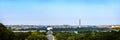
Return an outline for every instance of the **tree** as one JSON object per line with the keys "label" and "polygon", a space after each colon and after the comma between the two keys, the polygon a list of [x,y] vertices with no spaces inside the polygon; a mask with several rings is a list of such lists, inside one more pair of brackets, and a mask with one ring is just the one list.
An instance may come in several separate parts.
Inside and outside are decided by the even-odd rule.
{"label": "tree", "polygon": [[26,38],[26,40],[48,40],[46,36],[44,35],[40,35],[36,32],[33,32],[31,35]]}
{"label": "tree", "polygon": [[16,39],[17,40],[25,40],[25,38],[27,38],[30,34],[31,36],[31,32],[23,33],[25,32],[17,32],[15,33]]}
{"label": "tree", "polygon": [[67,40],[75,40],[75,37],[73,36],[70,37],[69,36]]}
{"label": "tree", "polygon": [[0,40],[15,40],[15,36],[13,32],[9,30],[1,23],[0,24]]}
{"label": "tree", "polygon": [[66,34],[57,33],[55,36],[57,40],[66,40],[67,38],[68,37],[64,35]]}

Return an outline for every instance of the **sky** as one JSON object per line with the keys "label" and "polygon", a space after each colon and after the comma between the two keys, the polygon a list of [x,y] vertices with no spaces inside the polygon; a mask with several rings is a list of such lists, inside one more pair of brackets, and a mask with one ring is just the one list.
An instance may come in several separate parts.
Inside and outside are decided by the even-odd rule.
{"label": "sky", "polygon": [[119,25],[120,23],[120,15],[119,17],[120,13],[120,1],[118,0],[0,0],[0,22],[7,25],[13,24],[17,24],[19,25],[24,24],[31,25],[29,24],[36,25],[65,25],[63,24],[68,25],[78,25],[79,21],[80,18],[81,20],[81,24],[84,25]]}

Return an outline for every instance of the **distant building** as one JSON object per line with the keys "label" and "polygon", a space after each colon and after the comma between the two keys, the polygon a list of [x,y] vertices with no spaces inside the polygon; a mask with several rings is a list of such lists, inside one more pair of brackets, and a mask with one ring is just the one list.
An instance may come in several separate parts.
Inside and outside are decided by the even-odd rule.
{"label": "distant building", "polygon": [[116,26],[111,26],[111,28],[120,28],[120,25],[114,25]]}
{"label": "distant building", "polygon": [[64,25],[58,25],[56,26],[50,26],[53,28],[78,28],[80,26],[76,26]]}
{"label": "distant building", "polygon": [[52,27],[48,27],[47,30],[49,30],[54,29]]}

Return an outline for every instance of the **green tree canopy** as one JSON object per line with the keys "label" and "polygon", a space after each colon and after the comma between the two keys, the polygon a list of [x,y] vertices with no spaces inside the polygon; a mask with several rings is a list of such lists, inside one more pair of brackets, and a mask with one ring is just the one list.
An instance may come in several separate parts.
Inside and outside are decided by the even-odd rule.
{"label": "green tree canopy", "polygon": [[15,35],[14,34],[13,32],[9,30],[1,23],[0,24],[0,40],[14,40]]}
{"label": "green tree canopy", "polygon": [[26,38],[26,40],[48,40],[46,36],[44,35],[40,35],[36,32],[33,32],[31,35]]}

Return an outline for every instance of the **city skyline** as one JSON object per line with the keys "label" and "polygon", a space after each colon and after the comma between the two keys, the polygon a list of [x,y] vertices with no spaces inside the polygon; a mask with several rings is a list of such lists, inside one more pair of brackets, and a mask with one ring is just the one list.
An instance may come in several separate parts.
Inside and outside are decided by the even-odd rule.
{"label": "city skyline", "polygon": [[13,1],[7,0],[0,0],[0,22],[4,24],[26,24],[30,25],[28,24],[38,25],[36,24],[40,25],[38,24],[45,25],[64,25],[62,24],[69,25],[79,25],[79,19],[81,19],[81,25],[118,25],[120,24],[119,19],[120,21],[120,15],[119,17],[120,13],[119,15],[120,11],[119,13],[120,7],[119,3],[120,1],[118,0],[11,0]]}

